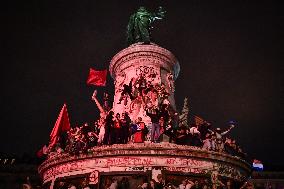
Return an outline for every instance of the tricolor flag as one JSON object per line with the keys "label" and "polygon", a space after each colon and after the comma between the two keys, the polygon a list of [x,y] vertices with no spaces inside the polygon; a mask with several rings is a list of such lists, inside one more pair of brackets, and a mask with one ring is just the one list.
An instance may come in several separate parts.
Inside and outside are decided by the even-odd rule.
{"label": "tricolor flag", "polygon": [[106,82],[107,70],[103,70],[101,71],[90,68],[89,75],[87,80],[87,84],[90,85],[101,86],[105,86],[106,84]]}
{"label": "tricolor flag", "polygon": [[263,170],[263,166],[262,162],[256,159],[254,159],[253,162],[253,169],[257,171],[262,171]]}

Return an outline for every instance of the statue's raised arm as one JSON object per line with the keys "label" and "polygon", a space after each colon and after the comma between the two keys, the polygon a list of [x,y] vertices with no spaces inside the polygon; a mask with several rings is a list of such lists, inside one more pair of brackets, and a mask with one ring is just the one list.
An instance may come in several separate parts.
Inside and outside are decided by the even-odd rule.
{"label": "statue's raised arm", "polygon": [[144,42],[145,44],[149,44],[151,40],[151,35],[152,23],[156,20],[163,19],[165,15],[166,11],[164,11],[162,7],[159,7],[157,13],[152,13],[148,11],[145,7],[140,7],[135,13],[130,16],[129,22],[127,28],[127,41],[128,45],[130,45],[137,42]]}

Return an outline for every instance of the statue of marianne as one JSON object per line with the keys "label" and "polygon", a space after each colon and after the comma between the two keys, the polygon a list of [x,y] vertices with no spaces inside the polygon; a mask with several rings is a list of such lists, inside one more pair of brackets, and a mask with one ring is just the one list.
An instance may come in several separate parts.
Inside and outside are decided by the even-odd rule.
{"label": "statue of marianne", "polygon": [[152,24],[155,20],[159,20],[164,18],[166,11],[164,11],[162,7],[159,7],[157,13],[153,13],[149,12],[148,11],[145,7],[140,7],[135,13],[130,16],[130,19],[127,28],[127,41],[128,45],[130,45],[137,42],[144,42],[145,44],[149,44],[151,40],[151,34]]}

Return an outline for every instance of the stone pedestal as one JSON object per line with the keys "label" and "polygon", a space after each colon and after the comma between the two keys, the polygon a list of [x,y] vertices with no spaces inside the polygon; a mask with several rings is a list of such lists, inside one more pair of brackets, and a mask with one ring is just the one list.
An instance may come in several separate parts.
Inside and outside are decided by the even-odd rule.
{"label": "stone pedestal", "polygon": [[51,154],[47,160],[39,166],[39,172],[43,179],[44,183],[50,182],[53,187],[55,180],[66,179],[70,179],[70,180],[84,176],[88,178],[94,184],[101,182],[103,176],[108,175],[112,177],[122,175],[121,177],[129,175],[145,175],[151,178],[156,179],[157,174],[161,173],[165,176],[175,175],[186,176],[194,175],[201,178],[209,178],[213,171],[218,171],[219,176],[223,178],[228,178],[238,182],[242,181],[248,177],[251,171],[250,166],[247,162],[237,157],[231,156],[227,154],[209,151],[190,146],[184,146],[165,142],[154,144],[156,143],[117,144],[110,146],[95,147],[89,150],[89,154],[82,154],[79,156],[71,156],[68,154]]}
{"label": "stone pedestal", "polygon": [[169,94],[169,101],[171,105],[174,109],[176,108],[175,104],[174,95],[174,81],[177,77],[179,73],[180,69],[179,63],[173,54],[169,51],[155,44],[151,44],[147,45],[139,43],[136,43],[121,51],[115,55],[112,59],[109,67],[110,73],[114,80],[115,86],[115,91],[113,107],[113,111],[116,113],[128,112],[132,120],[136,120],[138,116],[142,118],[145,123],[149,122],[149,118],[145,114],[144,107],[145,105],[139,97],[132,100],[129,97],[125,99],[119,104],[119,99],[120,99],[124,84],[129,85],[131,79],[135,80],[141,75],[149,82],[153,85],[157,84],[161,85],[163,83],[165,87]]}
{"label": "stone pedestal", "polygon": [[[149,143],[149,137],[145,143],[123,144],[116,144],[108,146],[99,146],[88,149],[88,153],[82,153],[78,155],[71,155],[68,153],[59,153],[53,152],[49,154],[47,160],[40,165],[38,170],[43,179],[45,188],[58,188],[57,184],[63,181],[72,183],[77,181],[81,178],[87,178],[89,182],[99,188],[105,187],[109,180],[113,180],[117,179],[121,180],[126,178],[130,180],[132,184],[129,188],[136,188],[146,177],[149,181],[151,178],[156,179],[158,174],[162,174],[165,178],[167,183],[177,181],[174,183],[177,187],[184,178],[191,177],[192,180],[197,178],[206,179],[212,177],[217,178],[217,175],[224,179],[230,180],[238,184],[247,178],[251,171],[250,165],[243,159],[223,153],[214,152],[191,146],[186,146],[169,143],[169,138],[165,135],[161,135],[161,143]],[[175,109],[174,90],[174,82],[178,75],[180,69],[179,64],[173,54],[169,51],[154,44],[144,45],[146,44],[136,43],[121,51],[115,55],[111,61],[109,69],[112,76],[115,82],[115,91],[113,109],[114,113],[119,113],[128,112],[133,122],[140,116],[145,123],[151,133],[151,128],[149,124],[150,119],[145,113],[144,106],[148,106],[143,99],[138,95],[131,99],[126,98],[119,104],[120,99],[123,89],[123,85],[129,85],[130,81],[134,81],[142,77],[148,83],[159,86],[163,83],[166,90],[169,94],[168,100],[173,109]],[[158,102],[150,102],[154,104]]]}

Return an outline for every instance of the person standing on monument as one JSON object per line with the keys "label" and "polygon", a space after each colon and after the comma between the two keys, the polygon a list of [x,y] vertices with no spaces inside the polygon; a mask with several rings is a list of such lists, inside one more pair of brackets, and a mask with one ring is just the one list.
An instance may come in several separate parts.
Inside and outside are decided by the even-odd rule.
{"label": "person standing on monument", "polygon": [[100,117],[96,123],[98,128],[99,128],[98,139],[97,143],[98,143],[99,146],[103,144],[105,133],[105,119],[103,115],[101,113]]}
{"label": "person standing on monument", "polygon": [[104,92],[103,95],[103,107],[106,112],[110,110],[111,108],[111,103],[109,94],[106,92]]}
{"label": "person standing on monument", "polygon": [[128,142],[129,134],[130,125],[131,121],[128,115],[126,114],[128,113],[123,113],[122,112],[120,121],[121,125],[121,140],[122,144],[126,144]]}
{"label": "person standing on monument", "polygon": [[111,138],[114,127],[114,112],[112,111],[111,110],[107,116],[106,115],[105,128],[105,132],[103,144],[108,145],[112,144]]}
{"label": "person standing on monument", "polygon": [[158,142],[158,139],[160,135],[160,131],[159,118],[160,118],[158,109],[155,107],[150,108],[152,109],[145,109],[146,111],[146,115],[150,117],[151,121],[151,142]]}
{"label": "person standing on monument", "polygon": [[230,125],[229,129],[226,129],[228,130],[222,132],[220,128],[216,128],[215,131],[213,131],[209,129],[208,129],[211,133],[213,136],[213,146],[217,147],[216,148],[216,151],[221,152],[225,151],[224,150],[224,143],[223,139],[224,140],[223,136],[224,136],[234,128],[235,127],[232,123],[232,125]]}
{"label": "person standing on monument", "polygon": [[146,128],[145,123],[143,122],[141,117],[138,117],[136,124],[137,125],[137,129],[135,133],[134,134],[134,143],[143,143],[145,139],[144,132],[144,131]]}
{"label": "person standing on monument", "polygon": [[121,130],[122,132],[121,124],[121,120],[120,115],[121,114],[117,113],[114,119],[114,126],[112,134],[112,143],[119,144],[121,143]]}

